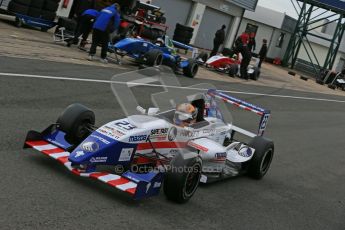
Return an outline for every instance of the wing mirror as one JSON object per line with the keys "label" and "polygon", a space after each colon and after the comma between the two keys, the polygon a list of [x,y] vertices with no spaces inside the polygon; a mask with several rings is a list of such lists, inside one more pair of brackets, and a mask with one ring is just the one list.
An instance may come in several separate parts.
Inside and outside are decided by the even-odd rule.
{"label": "wing mirror", "polygon": [[144,107],[138,106],[136,108],[137,111],[144,115],[146,115],[147,113],[147,115],[151,116],[155,115],[160,111],[159,108],[149,108],[146,114],[146,110],[147,109],[142,108]]}

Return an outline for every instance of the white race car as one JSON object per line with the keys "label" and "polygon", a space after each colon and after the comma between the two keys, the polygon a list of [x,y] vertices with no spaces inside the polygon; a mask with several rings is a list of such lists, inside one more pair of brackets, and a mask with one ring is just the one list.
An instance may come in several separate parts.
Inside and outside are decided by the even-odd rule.
{"label": "white race car", "polygon": [[[143,109],[139,109],[143,114],[129,116],[123,119],[112,121],[98,128],[94,126],[95,120],[94,112],[79,104],[74,104],[68,107],[55,123],[42,132],[30,131],[27,136],[24,147],[32,147],[64,164],[73,173],[82,176],[97,179],[130,194],[136,199],[157,195],[163,185],[165,194],[168,198],[177,202],[185,202],[192,197],[198,186],[199,182],[208,183],[246,173],[253,178],[260,179],[266,174],[270,166],[274,152],[274,145],[272,141],[263,137],[264,132],[271,112],[240,100],[215,90],[209,90],[198,97],[192,99],[189,103],[195,107],[197,112],[194,124],[185,127],[175,124],[174,119],[177,111],[173,110],[160,113],[155,109],[151,109],[147,112]],[[240,128],[226,122],[223,115],[220,111],[218,100],[231,104],[247,111],[253,112],[261,117],[258,133],[253,133]],[[100,166],[107,165],[121,167],[123,171],[114,170],[114,172],[100,171]],[[238,141],[235,136],[237,132],[250,138],[249,142]]]}

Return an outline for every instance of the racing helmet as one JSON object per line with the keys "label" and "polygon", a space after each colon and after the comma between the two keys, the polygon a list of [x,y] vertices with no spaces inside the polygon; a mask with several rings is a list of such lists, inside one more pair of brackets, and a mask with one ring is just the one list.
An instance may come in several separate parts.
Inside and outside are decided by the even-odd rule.
{"label": "racing helmet", "polygon": [[185,123],[192,123],[193,120],[195,122],[197,117],[198,111],[198,109],[191,104],[189,103],[184,103],[179,105],[178,105],[175,112],[173,120],[176,125],[182,125]]}
{"label": "racing helmet", "polygon": [[155,42],[155,44],[159,46],[163,46],[165,42],[164,42],[163,38],[157,38]]}

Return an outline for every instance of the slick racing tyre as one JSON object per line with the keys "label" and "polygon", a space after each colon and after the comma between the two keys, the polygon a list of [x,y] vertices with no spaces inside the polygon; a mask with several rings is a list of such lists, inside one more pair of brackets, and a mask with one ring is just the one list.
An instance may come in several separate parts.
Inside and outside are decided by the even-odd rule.
{"label": "slick racing tyre", "polygon": [[56,12],[58,8],[59,4],[60,3],[54,0],[46,0],[44,4],[43,9],[51,12]]}
{"label": "slick racing tyre", "polygon": [[174,40],[180,42],[184,44],[188,44],[187,45],[189,44],[191,39],[185,38],[187,37],[183,37],[175,36],[174,34],[173,39]]}
{"label": "slick racing tyre", "polygon": [[146,65],[151,66],[158,66],[162,64],[163,60],[163,55],[162,51],[161,51],[157,49],[152,49],[154,50],[149,50],[144,56],[144,61]]}
{"label": "slick racing tyre", "polygon": [[229,68],[228,76],[229,75],[231,77],[235,77],[238,72],[238,65],[234,64],[231,64]]}
{"label": "slick racing tyre", "polygon": [[198,71],[199,66],[198,65],[194,60],[195,59],[188,59],[188,66],[183,68],[183,72],[185,76],[192,78],[194,78]]}
{"label": "slick racing tyre", "polygon": [[45,10],[42,10],[41,13],[43,19],[51,21],[54,21],[56,17],[56,13],[54,12],[49,11]]}
{"label": "slick racing tyre", "polygon": [[249,176],[255,179],[261,179],[268,171],[273,158],[274,152],[274,143],[270,140],[260,136],[257,136],[252,139],[248,145],[249,146],[255,149],[254,155],[253,157],[249,162],[248,167],[248,171],[247,171]]}
{"label": "slick racing tyre", "polygon": [[28,12],[28,16],[34,17],[35,18],[39,18],[41,15],[41,9],[36,8],[32,7],[30,7]]}
{"label": "slick racing tyre", "polygon": [[29,8],[28,6],[24,5],[11,1],[8,6],[8,11],[15,13],[26,15],[27,15]]}
{"label": "slick racing tyre", "polygon": [[193,32],[187,31],[182,31],[178,30],[174,32],[174,36],[178,37],[182,37],[187,39],[191,39],[193,36]]}
{"label": "slick racing tyre", "polygon": [[42,9],[44,5],[45,0],[31,0],[31,1],[30,7],[39,8],[37,9]]}
{"label": "slick racing tyre", "polygon": [[163,186],[164,192],[167,198],[172,201],[179,203],[184,203],[188,201],[192,197],[196,191],[198,187],[201,175],[202,166],[202,162],[200,158],[196,157],[188,159],[184,159],[182,155],[178,153],[172,161],[172,168],[166,173]]}
{"label": "slick racing tyre", "polygon": [[259,79],[260,75],[261,74],[260,69],[259,69],[255,67],[254,70],[254,71],[251,75],[250,73],[250,78],[253,80],[257,81]]}
{"label": "slick racing tyre", "polygon": [[188,31],[193,33],[194,29],[191,27],[185,26],[181,24],[177,23],[175,28],[175,32],[176,30],[179,31]]}
{"label": "slick racing tyre", "polygon": [[57,121],[58,129],[66,133],[66,139],[72,144],[78,144],[84,140],[90,133],[89,129],[90,125],[95,125],[95,117],[94,112],[89,109],[81,104],[76,103],[68,106],[65,110],[59,117]]}
{"label": "slick racing tyre", "polygon": [[28,6],[31,4],[31,0],[12,0],[12,2],[16,2],[15,3],[23,5]]}

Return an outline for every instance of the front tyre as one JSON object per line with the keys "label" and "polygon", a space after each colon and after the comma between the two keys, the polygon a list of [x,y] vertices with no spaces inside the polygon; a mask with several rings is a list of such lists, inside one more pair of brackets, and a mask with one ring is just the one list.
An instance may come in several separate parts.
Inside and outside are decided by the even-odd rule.
{"label": "front tyre", "polygon": [[266,138],[259,136],[257,136],[252,139],[248,145],[249,146],[255,149],[254,155],[252,159],[250,161],[248,167],[248,171],[247,171],[249,176],[255,179],[261,179],[268,171],[273,158],[274,152],[274,142]]}
{"label": "front tyre", "polygon": [[68,106],[65,110],[59,117],[57,121],[58,127],[60,130],[66,133],[66,140],[73,144],[78,144],[84,140],[90,133],[89,129],[90,125],[95,125],[95,117],[94,112],[89,109],[83,105],[78,103],[76,103]]}
{"label": "front tyre", "polygon": [[153,50],[149,50],[144,56],[145,62],[146,65],[151,67],[154,66],[158,66],[162,64],[163,60],[163,55],[162,51],[161,51],[157,49],[151,49]]}
{"label": "front tyre", "polygon": [[172,163],[172,168],[166,173],[164,181],[164,192],[167,198],[168,199],[177,203],[185,203],[193,196],[196,191],[200,181],[202,166],[202,162],[200,158],[196,157],[189,159],[183,159],[182,154],[178,154],[174,159]]}
{"label": "front tyre", "polygon": [[188,59],[188,64],[187,66],[183,68],[183,72],[185,76],[192,78],[194,78],[198,71],[199,66],[198,65],[194,60],[195,59]]}

